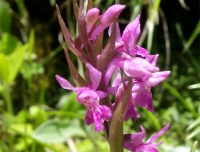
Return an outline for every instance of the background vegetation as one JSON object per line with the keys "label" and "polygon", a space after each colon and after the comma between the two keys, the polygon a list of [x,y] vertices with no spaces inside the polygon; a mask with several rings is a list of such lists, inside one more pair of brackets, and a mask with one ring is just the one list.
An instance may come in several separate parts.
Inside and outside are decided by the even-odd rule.
{"label": "background vegetation", "polygon": [[[61,46],[63,40],[55,10],[55,4],[59,4],[62,14],[67,26],[74,35],[76,34],[76,24],[72,7],[72,2],[69,0],[0,0],[0,152],[46,152],[51,151],[56,152],[60,151],[83,152],[108,152],[109,148],[107,143],[104,138],[102,133],[96,134],[93,130],[93,126],[86,126],[84,122],[84,117],[85,111],[84,107],[76,102],[75,94],[61,89],[55,79],[55,74],[58,74],[71,80],[69,71],[65,56]],[[179,0],[120,0],[116,1],[127,6],[119,18],[121,30],[140,13],[141,17],[142,32],[138,44],[143,46],[149,50],[152,54],[159,54],[159,60],[157,64],[162,70],[168,70],[172,71],[170,77],[163,83],[152,89],[155,109],[155,114],[150,113],[144,109],[140,109],[141,118],[137,122],[129,121],[125,123],[125,133],[133,133],[139,130],[139,125],[143,125],[147,130],[148,136],[160,130],[167,122],[171,121],[171,126],[167,133],[160,139],[165,142],[160,147],[161,151],[166,152],[189,152],[191,147],[196,140],[200,141],[200,42],[199,1]],[[103,13],[115,0],[94,0],[94,6],[99,7]],[[82,69],[77,62],[73,55],[72,60],[79,66],[80,73]]]}

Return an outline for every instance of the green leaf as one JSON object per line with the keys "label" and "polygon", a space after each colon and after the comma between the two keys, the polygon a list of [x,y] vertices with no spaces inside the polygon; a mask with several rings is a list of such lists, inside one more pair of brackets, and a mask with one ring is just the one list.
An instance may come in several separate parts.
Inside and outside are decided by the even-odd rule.
{"label": "green leaf", "polygon": [[67,138],[75,136],[83,137],[86,135],[83,129],[81,128],[79,123],[77,122],[79,121],[75,121],[57,120],[51,120],[47,121],[42,124],[37,128],[36,129],[33,136],[34,138],[40,141],[50,143],[57,143],[66,141]]}
{"label": "green leaf", "polygon": [[190,134],[189,135],[186,139],[188,140],[198,135],[200,135],[200,127],[197,128]]}
{"label": "green leaf", "polygon": [[66,94],[62,96],[61,97],[57,106],[58,107],[63,111],[68,112],[74,112],[78,113],[76,112],[81,109],[82,105],[81,104],[77,102],[76,95],[74,92],[69,93],[71,94]]}
{"label": "green leaf", "polygon": [[197,119],[192,123],[190,125],[187,129],[188,131],[192,129],[196,126],[199,126],[200,124],[200,118]]}
{"label": "green leaf", "polygon": [[7,57],[7,60],[9,64],[9,79],[8,77],[9,82],[12,82],[15,78],[18,72],[20,67],[22,64],[24,58],[24,54],[28,47],[28,45],[25,45],[15,50],[12,54]]}
{"label": "green leaf", "polygon": [[32,62],[28,64],[26,61],[20,69],[20,73],[24,76],[23,77],[27,79],[31,77],[33,75],[40,74],[44,73],[44,68],[41,64],[36,62]]}
{"label": "green leaf", "polygon": [[2,35],[2,39],[0,41],[0,49],[5,55],[9,55],[13,53],[16,49],[22,46],[21,40],[20,42],[16,37],[15,37],[9,34],[10,33],[5,33]]}
{"label": "green leaf", "polygon": [[8,67],[8,63],[4,55],[5,54],[0,53],[0,79],[1,79],[6,82],[8,81],[9,72]]}
{"label": "green leaf", "polygon": [[[130,97],[132,85],[132,80],[129,80],[128,85],[122,84],[119,88],[119,93],[116,93],[120,96],[118,98],[116,95],[116,99],[115,103],[119,103],[114,113],[110,124],[109,131],[109,139],[110,151],[113,152],[123,152],[123,131],[124,115],[126,107],[128,103],[128,101]],[[119,98],[119,102],[117,101]]]}
{"label": "green leaf", "polygon": [[27,124],[23,123],[15,123],[11,125],[10,126],[11,129],[10,131],[15,134],[15,132],[11,130],[14,129],[17,130],[19,132],[24,133],[28,135],[31,135],[33,133],[33,129],[31,124],[25,123]]}
{"label": "green leaf", "polygon": [[19,138],[17,143],[15,143],[15,150],[20,152],[21,151],[27,150],[26,149],[27,147],[33,144],[33,140],[29,138]]}
{"label": "green leaf", "polygon": [[11,31],[10,30],[11,24],[11,14],[9,13],[10,9],[9,3],[6,1],[0,1],[0,33],[7,32]]}
{"label": "green leaf", "polygon": [[10,130],[16,134],[20,135],[21,136],[23,137],[21,138],[27,138],[32,140],[36,143],[42,145],[43,147],[47,147],[49,149],[53,151],[51,152],[61,152],[57,150],[57,147],[56,149],[54,145],[47,144],[44,142],[38,141],[40,140],[35,139],[31,136],[25,133],[21,132],[14,128],[12,128],[9,126],[7,126],[9,130]]}

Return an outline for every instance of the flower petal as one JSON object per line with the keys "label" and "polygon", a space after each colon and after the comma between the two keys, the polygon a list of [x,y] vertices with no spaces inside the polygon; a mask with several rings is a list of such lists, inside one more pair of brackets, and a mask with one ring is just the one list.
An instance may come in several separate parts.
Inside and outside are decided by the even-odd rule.
{"label": "flower petal", "polygon": [[62,88],[69,90],[74,90],[75,89],[71,84],[70,82],[63,78],[58,75],[54,76],[56,77],[56,79]]}
{"label": "flower petal", "polygon": [[148,54],[148,52],[145,48],[135,45],[134,49],[131,51],[130,52],[131,55],[138,55],[142,57],[146,57]]}
{"label": "flower petal", "polygon": [[123,32],[122,37],[122,39],[124,42],[127,50],[130,51],[134,49],[134,45],[135,46],[140,33],[140,15],[138,15],[135,19],[135,20],[128,24]]}
{"label": "flower petal", "polygon": [[145,143],[151,143],[155,141],[163,134],[167,131],[170,125],[170,121],[169,123],[166,123],[168,124],[164,127],[157,133],[151,136],[147,142]]}
{"label": "flower petal", "polygon": [[98,95],[100,99],[103,98],[104,98],[109,95],[108,94],[108,93],[102,91],[96,90],[98,91],[95,91]]}
{"label": "flower petal", "polygon": [[121,83],[121,77],[120,68],[117,68],[117,73],[115,78],[112,84],[112,87],[119,87]]}
{"label": "flower petal", "polygon": [[141,118],[140,117],[139,113],[138,113],[136,108],[132,101],[130,100],[128,104],[126,113],[125,114],[124,119],[126,122],[129,118],[133,117],[134,119],[135,122],[137,118]]}
{"label": "flower petal", "polygon": [[106,70],[104,78],[105,84],[107,87],[109,83],[117,67],[115,65],[111,65],[111,63]]}
{"label": "flower petal", "polygon": [[[146,67],[142,65],[141,62],[137,62],[139,63],[135,62],[132,58],[131,60],[125,60],[124,63],[123,68],[126,75],[130,77],[134,77],[141,78],[145,76],[151,76],[151,71],[149,71],[149,70],[145,68]],[[142,59],[141,60],[142,62]]]}
{"label": "flower petal", "polygon": [[133,147],[133,143],[131,142],[124,142],[124,143],[123,147],[128,150],[132,152],[135,152],[135,147]]}
{"label": "flower petal", "polygon": [[97,89],[101,79],[102,74],[90,64],[88,63],[86,63],[86,67],[88,68],[88,71],[92,86],[92,89],[95,90]]}
{"label": "flower petal", "polygon": [[152,112],[154,112],[154,110],[152,100],[152,96],[151,92],[145,91],[144,92],[138,93],[137,94],[135,99],[136,105],[136,106],[143,107],[144,107],[148,110]]}
{"label": "flower petal", "polygon": [[[120,29],[118,23],[116,23],[116,42],[121,40],[121,34]],[[112,29],[113,25],[113,23],[109,26],[108,35],[111,36]]]}
{"label": "flower petal", "polygon": [[104,120],[109,120],[112,116],[112,114],[110,108],[109,108],[106,106],[102,106],[100,105],[101,114],[101,118]]}
{"label": "flower petal", "polygon": [[97,104],[89,108],[87,108],[87,111],[85,119],[87,125],[89,125],[93,123],[94,123],[96,133],[97,132],[98,132],[102,130],[103,130],[104,126],[103,128],[103,123],[105,120],[109,120],[112,116],[111,110],[106,106],[102,106]]}
{"label": "flower petal", "polygon": [[151,76],[147,79],[146,84],[150,87],[156,86],[158,84],[164,80],[169,76],[170,72],[171,71],[165,71],[161,72],[156,72],[151,75],[153,76]]}
{"label": "flower petal", "polygon": [[134,134],[125,134],[124,136],[124,140],[125,142],[128,141],[132,142],[132,146],[136,148],[144,143],[142,141],[146,135],[146,133],[145,129],[141,126],[140,125],[141,130],[142,131]]}
{"label": "flower petal", "polygon": [[109,87],[108,89],[107,87],[107,92],[113,95],[117,95],[116,94],[118,90],[118,87]]}
{"label": "flower petal", "polygon": [[153,66],[155,66],[159,55],[157,54],[155,55],[147,55],[145,59],[146,60]]}
{"label": "flower petal", "polygon": [[143,145],[139,147],[133,152],[160,152],[154,147],[152,147],[148,145]]}
{"label": "flower petal", "polygon": [[91,110],[87,110],[85,118],[85,121],[87,125],[92,125],[90,124],[94,123],[93,112]]}
{"label": "flower petal", "polygon": [[138,57],[133,57],[135,58],[125,60],[124,63],[123,67],[124,71],[127,75],[127,76],[141,78],[145,76],[151,76],[152,74],[150,73],[159,71],[159,68],[156,67],[151,65],[148,61],[142,58]]}
{"label": "flower petal", "polygon": [[78,102],[79,102],[85,105],[86,106],[92,106],[98,103],[99,103],[99,97],[98,95],[95,91],[87,89],[86,90],[82,90],[82,92],[80,92],[77,96],[77,98]]}

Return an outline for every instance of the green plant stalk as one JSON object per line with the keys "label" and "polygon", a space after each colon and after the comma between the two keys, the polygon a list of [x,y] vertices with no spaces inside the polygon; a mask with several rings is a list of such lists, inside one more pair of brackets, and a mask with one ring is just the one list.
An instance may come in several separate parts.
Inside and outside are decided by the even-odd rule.
{"label": "green plant stalk", "polygon": [[119,100],[119,104],[118,104],[116,109],[113,114],[110,124],[109,129],[109,141],[110,151],[113,152],[123,152],[123,143],[124,139],[123,134],[123,130],[124,116],[127,105],[131,94],[132,85],[132,81],[130,78],[129,81],[127,85],[123,84],[124,89],[122,93],[121,93],[118,95],[122,97]]}
{"label": "green plant stalk", "polygon": [[[27,99],[25,94],[23,94],[23,109],[26,110],[26,103]],[[27,119],[27,115],[24,116],[25,120],[24,119],[25,123],[24,126],[25,124],[24,130],[26,135],[27,131],[27,124],[26,126]],[[23,138],[24,142],[26,146],[25,147],[25,151],[28,151],[27,146],[28,145],[27,142],[27,138]],[[24,92],[26,92],[26,89],[25,82],[22,83]],[[30,85],[28,81],[28,85],[30,89]],[[29,82],[30,78],[29,80],[30,76],[28,79]]]}
{"label": "green plant stalk", "polygon": [[[12,134],[9,133],[7,138],[8,140],[8,146],[10,150],[10,151],[14,151],[14,140],[12,139],[14,139]],[[9,132],[8,129],[9,128],[6,128],[6,132]]]}
{"label": "green plant stalk", "polygon": [[[122,108],[122,103],[123,102],[119,103],[117,108],[113,115],[112,122],[110,126],[109,137],[110,152],[123,152],[123,145],[122,147],[123,143],[123,115],[121,110]],[[117,113],[119,113],[122,115],[117,115]],[[114,139],[116,140],[111,140],[110,138]],[[117,125],[117,130],[114,128],[116,128]],[[115,129],[116,131],[112,131]]]}
{"label": "green plant stalk", "polygon": [[10,86],[8,84],[4,83],[3,86],[4,90],[3,88],[2,96],[4,97],[6,104],[9,115],[10,113],[13,117],[13,113],[12,100],[10,94]]}
{"label": "green plant stalk", "polygon": [[36,148],[36,143],[34,142],[31,147],[31,152],[36,152],[37,151]]}

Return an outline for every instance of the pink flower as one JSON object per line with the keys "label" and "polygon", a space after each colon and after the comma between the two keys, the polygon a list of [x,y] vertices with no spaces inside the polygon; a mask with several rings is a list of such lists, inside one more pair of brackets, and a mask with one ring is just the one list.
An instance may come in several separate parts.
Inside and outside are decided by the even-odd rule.
{"label": "pink flower", "polygon": [[163,143],[162,142],[158,143],[154,143],[159,137],[167,131],[170,125],[170,123],[169,123],[164,127],[157,133],[151,136],[146,142],[147,143],[142,142],[142,141],[146,135],[145,129],[141,126],[141,129],[142,131],[138,133],[134,134],[125,134],[124,137],[124,148],[131,151],[132,152],[160,152],[155,148],[159,145]]}
{"label": "pink flower", "polygon": [[[148,51],[146,49],[136,45],[138,38],[140,34],[140,15],[138,15],[132,22],[127,25],[123,32],[122,37],[121,34],[120,29],[118,24],[116,24],[116,36],[115,49],[118,51],[128,53],[131,55],[138,55],[142,57],[144,57],[148,56]],[[109,35],[111,35],[112,27],[112,25],[110,25],[109,30]]]}
{"label": "pink flower", "polygon": [[111,110],[106,106],[100,105],[99,103],[100,99],[106,97],[107,95],[108,94],[97,89],[101,79],[101,73],[91,65],[88,63],[87,62],[86,66],[88,69],[89,75],[91,82],[88,86],[84,87],[74,88],[68,81],[61,77],[57,75],[56,76],[57,81],[58,81],[62,88],[69,90],[72,90],[77,93],[77,98],[78,102],[85,105],[87,110],[85,118],[85,121],[87,125],[94,123],[96,133],[102,130],[103,130],[103,122],[110,119],[112,115]]}
{"label": "pink flower", "polygon": [[[149,77],[145,77],[141,80],[136,80],[138,81],[133,82],[132,93],[132,104],[128,107],[131,109],[136,106],[141,107],[143,107],[152,112],[154,112],[153,104],[152,102],[152,98],[151,87],[153,87],[155,86],[164,80],[169,76],[170,72],[171,71],[164,71],[162,72],[156,72],[152,74],[153,75]],[[128,115],[127,118],[132,116],[130,115]]]}
{"label": "pink flower", "polygon": [[[140,77],[136,78],[133,78],[133,82],[131,98],[129,100],[127,108],[125,115],[124,120],[128,120],[129,118],[133,117],[136,122],[136,119],[139,118],[139,114],[137,113],[136,106],[139,107],[145,108],[150,111],[154,113],[154,109],[152,99],[151,87],[153,87],[155,86],[166,79],[169,76],[170,72],[171,71],[164,71],[162,72],[157,72],[153,73],[149,76]],[[111,87],[108,88],[108,92],[114,95],[116,94],[118,90],[121,83],[122,83],[121,76],[119,68],[117,70],[117,74],[113,82]]]}

